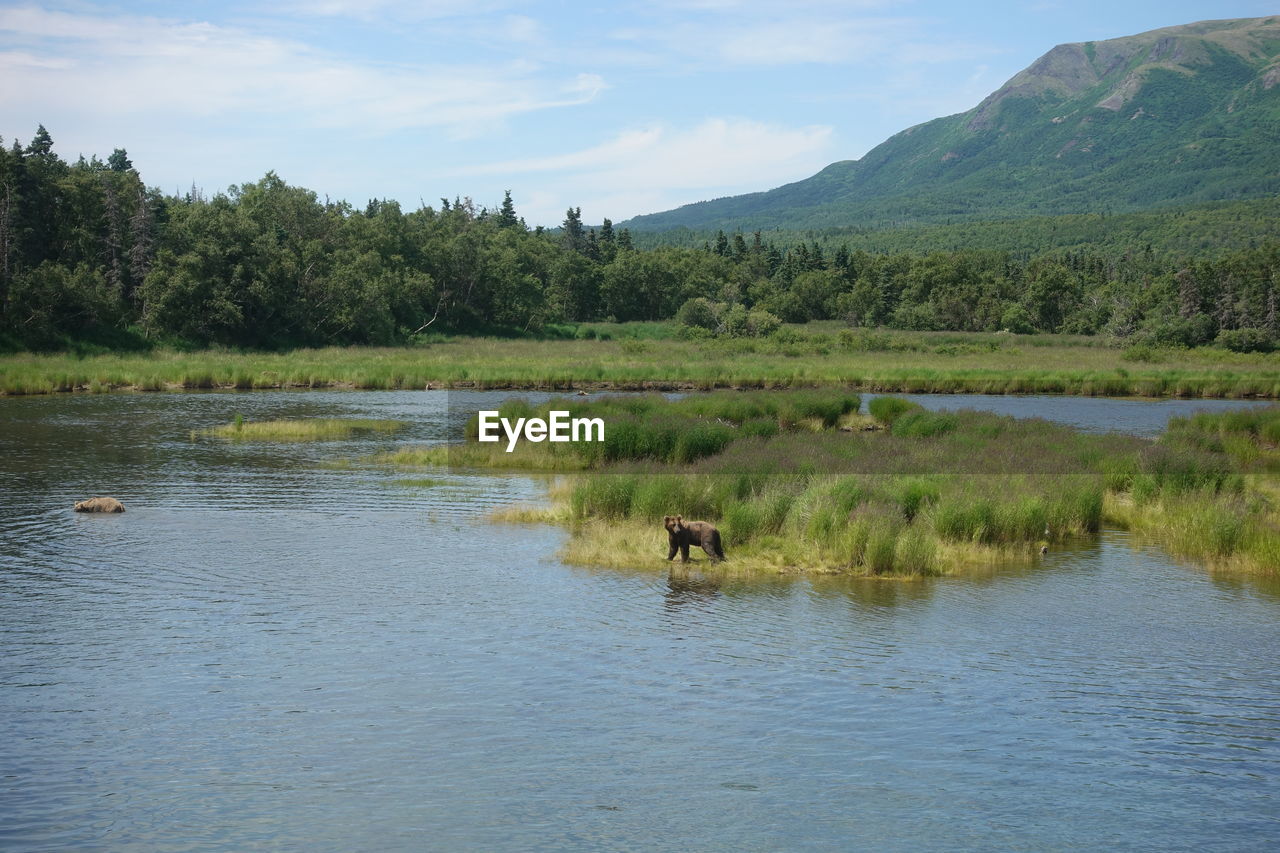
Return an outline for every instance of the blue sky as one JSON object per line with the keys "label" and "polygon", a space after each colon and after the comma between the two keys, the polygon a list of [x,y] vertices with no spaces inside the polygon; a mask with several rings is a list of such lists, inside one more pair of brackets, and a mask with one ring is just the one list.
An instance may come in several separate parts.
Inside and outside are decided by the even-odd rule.
{"label": "blue sky", "polygon": [[211,193],[275,170],[285,180],[361,206],[371,197],[399,199],[407,208],[461,195],[495,208],[508,188],[528,224],[558,225],[567,206],[580,206],[587,222],[630,217],[704,199],[769,188],[808,176],[832,161],[858,158],[886,137],[913,124],[967,109],[1057,43],[1110,38],[1198,20],[1269,15],[1280,10],[1261,2],[1038,0],[979,3],[895,0],[690,0],[596,4],[500,0],[298,0],[282,3],[139,2],[0,3],[0,136],[25,142],[43,122],[65,159],[126,148],[147,182],[170,192],[196,185]]}

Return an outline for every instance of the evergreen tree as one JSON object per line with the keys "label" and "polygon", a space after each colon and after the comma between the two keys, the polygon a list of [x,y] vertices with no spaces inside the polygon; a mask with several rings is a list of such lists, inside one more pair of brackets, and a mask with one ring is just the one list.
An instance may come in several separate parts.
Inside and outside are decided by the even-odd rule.
{"label": "evergreen tree", "polygon": [[108,159],[107,165],[110,170],[117,172],[126,172],[132,169],[133,166],[124,148],[116,148]]}
{"label": "evergreen tree", "polygon": [[52,156],[53,141],[50,134],[41,123],[27,148],[25,152],[28,156],[43,157],[48,157]]}
{"label": "evergreen tree", "polygon": [[715,254],[722,257],[729,257],[729,240],[722,230],[718,230],[716,236],[714,250]]}
{"label": "evergreen tree", "polygon": [[586,250],[586,235],[581,219],[581,208],[569,208],[566,212],[566,216],[562,226],[562,241],[565,248],[581,253]]}
{"label": "evergreen tree", "polygon": [[505,190],[504,197],[497,220],[500,227],[507,228],[516,227],[519,223],[513,204],[510,190]]}

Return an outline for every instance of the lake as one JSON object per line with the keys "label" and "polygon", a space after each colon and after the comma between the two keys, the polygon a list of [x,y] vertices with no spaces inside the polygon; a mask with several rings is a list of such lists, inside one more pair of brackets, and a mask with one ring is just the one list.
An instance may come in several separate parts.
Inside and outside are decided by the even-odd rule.
{"label": "lake", "polygon": [[[568,567],[555,557],[567,533],[555,527],[491,524],[492,509],[538,498],[544,487],[532,477],[389,472],[324,463],[445,436],[447,413],[494,407],[506,392],[262,392],[1,398],[0,412],[0,848],[16,850],[580,850],[1261,849],[1280,845],[1280,580],[1219,577],[1106,530],[1096,543],[1053,551],[1035,567],[1003,569],[981,577],[904,582],[831,578],[718,581],[695,572],[667,574],[663,531],[655,529],[654,563],[623,572]],[[1240,402],[1080,400],[1056,397],[940,397],[928,406],[974,406],[1151,436],[1173,415]],[[409,420],[406,432],[318,444],[232,444],[190,437],[189,430],[229,422],[236,412],[248,417],[377,417]],[[71,502],[100,493],[120,497],[129,512],[113,516],[75,515]]]}

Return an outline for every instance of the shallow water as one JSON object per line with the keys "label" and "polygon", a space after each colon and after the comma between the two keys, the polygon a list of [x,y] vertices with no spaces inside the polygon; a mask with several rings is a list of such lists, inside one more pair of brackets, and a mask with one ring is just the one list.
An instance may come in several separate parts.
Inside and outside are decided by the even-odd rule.
{"label": "shallow water", "polygon": [[[1280,843],[1280,583],[1218,579],[1108,531],[1096,545],[1053,552],[1038,566],[975,579],[911,582],[804,579],[722,582],[652,567],[605,572],[567,567],[554,558],[565,534],[556,528],[496,525],[484,520],[491,508],[538,497],[542,486],[527,477],[422,476],[321,467],[320,462],[444,435],[444,393],[258,393],[0,399],[0,848],[22,850],[657,849],[1261,849]],[[228,422],[236,411],[250,418],[318,416],[393,417],[412,421],[406,433],[308,445],[234,444],[188,438],[190,429]],[[1168,417],[1161,403],[1071,400],[1074,417],[1093,402],[1113,402],[1089,428]],[[130,508],[121,516],[76,516],[71,501],[103,492],[119,496]],[[486,407],[506,396],[450,393],[454,410]],[[975,401],[1021,407],[1030,399],[979,397]]]}

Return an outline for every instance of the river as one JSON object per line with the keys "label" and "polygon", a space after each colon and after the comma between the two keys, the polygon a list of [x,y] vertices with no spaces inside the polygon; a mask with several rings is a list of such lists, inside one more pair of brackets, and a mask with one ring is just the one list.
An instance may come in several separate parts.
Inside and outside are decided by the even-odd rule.
{"label": "river", "polygon": [[[446,407],[476,410],[508,395],[435,392],[262,392],[0,398],[0,848],[8,850],[581,850],[1262,849],[1280,844],[1280,582],[1219,577],[1106,530],[1097,543],[1051,552],[1039,565],[972,578],[900,582],[832,578],[724,581],[666,574],[659,530],[654,565],[618,572],[565,566],[555,556],[566,534],[556,527],[491,524],[491,509],[541,495],[539,482],[523,476],[413,475],[323,463],[443,436]],[[319,444],[231,444],[189,437],[190,429],[228,422],[237,411],[248,417],[395,417],[411,422],[405,433]],[[1170,414],[1241,404],[946,396],[928,405],[985,407],[1152,435]],[[129,507],[123,516],[75,515],[73,500],[112,493]]]}

